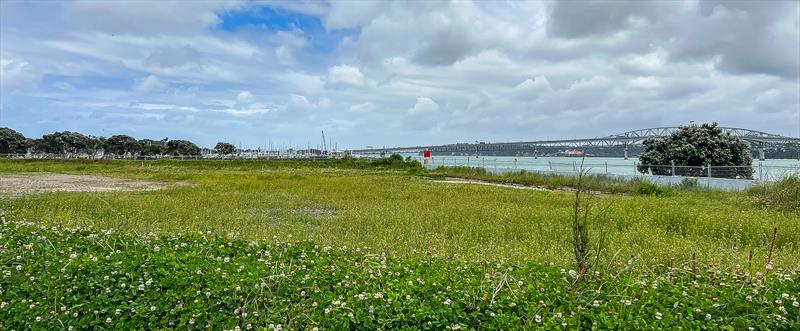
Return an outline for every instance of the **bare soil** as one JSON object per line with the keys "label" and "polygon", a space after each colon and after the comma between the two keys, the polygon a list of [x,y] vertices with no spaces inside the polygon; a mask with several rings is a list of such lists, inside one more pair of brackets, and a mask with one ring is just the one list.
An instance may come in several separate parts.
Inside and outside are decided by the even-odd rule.
{"label": "bare soil", "polygon": [[150,181],[142,181],[108,177],[84,175],[75,175],[51,173],[0,173],[0,197],[15,197],[52,192],[100,192],[123,191],[148,191],[157,190],[167,186],[167,183]]}
{"label": "bare soil", "polygon": [[455,184],[474,184],[491,186],[508,188],[529,190],[546,191],[551,191],[551,190],[541,187],[518,185],[520,184],[504,184],[482,181],[478,180],[455,178],[447,178],[443,180],[434,180],[434,182],[442,183]]}

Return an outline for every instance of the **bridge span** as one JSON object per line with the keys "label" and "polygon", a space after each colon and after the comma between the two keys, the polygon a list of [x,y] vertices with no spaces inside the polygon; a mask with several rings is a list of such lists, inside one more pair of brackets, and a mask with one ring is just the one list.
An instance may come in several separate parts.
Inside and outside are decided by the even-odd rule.
{"label": "bridge span", "polygon": [[[439,145],[361,149],[349,150],[348,153],[366,155],[396,153],[419,153],[427,149],[434,153],[470,153],[493,152],[536,152],[538,147],[597,147],[624,146],[625,159],[628,159],[628,146],[641,143],[645,139],[652,137],[664,137],[670,135],[679,129],[679,127],[660,127],[636,130],[608,136],[602,137],[571,139],[510,142],[480,143],[462,143]],[[742,128],[720,127],[725,132],[742,139],[753,147],[758,148],[759,152],[759,159],[764,160],[764,148],[771,145],[800,144],[800,138],[790,137]]]}

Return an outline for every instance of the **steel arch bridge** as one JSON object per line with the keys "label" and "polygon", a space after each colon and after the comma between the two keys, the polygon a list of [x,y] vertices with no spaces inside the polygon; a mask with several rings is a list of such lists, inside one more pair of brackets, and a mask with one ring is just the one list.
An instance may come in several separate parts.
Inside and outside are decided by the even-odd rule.
{"label": "steel arch bridge", "polygon": [[[627,159],[627,146],[640,143],[647,138],[669,136],[681,127],[659,127],[635,130],[603,137],[571,139],[512,142],[482,143],[463,143],[440,145],[382,148],[359,149],[347,151],[350,153],[366,155],[392,153],[418,153],[428,149],[434,153],[465,153],[526,151],[535,151],[539,147],[607,147],[624,145]],[[719,127],[726,133],[740,138],[752,146],[759,149],[759,157],[763,160],[763,148],[769,145],[800,144],[800,138],[790,137],[742,128]]]}

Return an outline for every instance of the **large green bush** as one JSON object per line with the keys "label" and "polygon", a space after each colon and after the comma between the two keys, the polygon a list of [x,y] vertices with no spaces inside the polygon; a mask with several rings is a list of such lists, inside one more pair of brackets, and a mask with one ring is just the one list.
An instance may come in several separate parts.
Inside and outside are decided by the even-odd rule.
{"label": "large green bush", "polygon": [[[706,166],[733,166],[737,168],[726,168],[724,173],[713,173],[713,177],[746,178],[753,178],[752,159],[749,146],[741,139],[725,132],[715,123],[710,124],[684,126],[669,136],[661,138],[649,138],[644,141],[645,151],[639,158],[640,162],[638,170],[643,173],[651,172],[657,175],[706,176],[707,170],[700,168]],[[677,166],[673,175],[671,164]]]}

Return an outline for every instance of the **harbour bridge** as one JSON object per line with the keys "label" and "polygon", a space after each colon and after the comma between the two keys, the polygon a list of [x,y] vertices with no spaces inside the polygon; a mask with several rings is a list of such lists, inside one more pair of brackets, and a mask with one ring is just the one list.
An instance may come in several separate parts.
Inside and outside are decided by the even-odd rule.
{"label": "harbour bridge", "polygon": [[[359,149],[347,151],[351,154],[367,155],[394,153],[419,153],[427,149],[434,153],[470,153],[493,152],[533,152],[535,156],[538,147],[601,147],[624,146],[624,158],[628,159],[628,146],[641,143],[645,139],[652,137],[663,137],[668,136],[677,131],[680,127],[658,127],[654,128],[641,129],[603,137],[571,139],[514,142],[476,143],[461,143],[440,145]],[[759,153],[759,159],[764,160],[764,147],[791,144],[800,144],[800,138],[790,137],[742,128],[719,127],[726,133],[742,139],[752,147],[757,148]]]}

